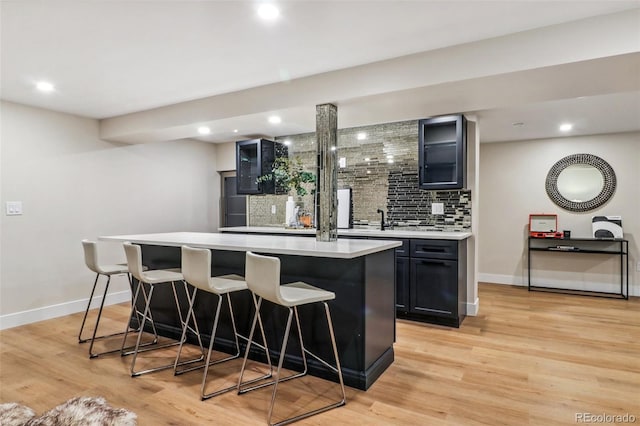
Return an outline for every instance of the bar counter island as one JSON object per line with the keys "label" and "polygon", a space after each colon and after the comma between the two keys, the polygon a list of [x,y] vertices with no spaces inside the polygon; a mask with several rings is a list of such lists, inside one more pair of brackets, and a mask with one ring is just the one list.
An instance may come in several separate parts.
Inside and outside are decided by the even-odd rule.
{"label": "bar counter island", "polygon": [[[335,293],[335,299],[329,302],[345,385],[364,390],[370,387],[394,360],[393,344],[395,339],[395,248],[401,245],[401,241],[385,240],[340,239],[330,242],[320,242],[313,238],[301,238],[293,236],[253,235],[185,232],[106,236],[99,237],[105,241],[130,242],[141,246],[144,265],[150,269],[181,268],[181,245],[212,250],[211,276],[235,274],[244,276],[246,251],[277,257],[281,259],[281,284],[302,281]],[[305,346],[323,359],[333,358],[323,307],[314,305],[300,307],[300,315],[304,318],[302,329]],[[162,286],[157,289],[151,304],[151,310],[159,335],[180,339],[181,323],[176,311],[170,286]],[[287,311],[264,300],[261,311],[267,340],[273,359],[277,359],[281,343]],[[208,346],[217,296],[198,291],[194,308],[198,325]],[[231,294],[238,333],[248,336],[254,311],[251,295],[248,290]],[[228,309],[223,308],[216,338],[214,349],[230,353],[234,350],[234,341]],[[284,368],[302,371],[303,367],[297,338],[290,338]],[[309,374],[336,381],[336,375],[314,359],[308,358]],[[183,313],[188,309],[187,296],[181,286],[176,286]],[[250,357],[260,360],[265,355],[252,347]],[[194,335],[188,341],[195,343]]]}

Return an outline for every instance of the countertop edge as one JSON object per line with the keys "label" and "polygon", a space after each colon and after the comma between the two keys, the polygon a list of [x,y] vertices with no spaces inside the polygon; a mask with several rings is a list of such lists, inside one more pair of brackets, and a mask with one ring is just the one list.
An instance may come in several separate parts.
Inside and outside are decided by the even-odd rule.
{"label": "countertop edge", "polygon": [[[425,231],[384,230],[384,231],[370,229],[366,230],[356,229],[338,229],[338,237],[354,236],[363,237],[372,237],[390,239],[398,238],[403,239],[409,238],[422,239],[464,240],[474,235],[470,232]],[[315,235],[315,230],[311,229],[293,229],[273,227],[248,227],[229,227],[219,228],[217,232],[224,233],[272,234],[291,235]]]}
{"label": "countertop edge", "polygon": [[[286,240],[280,240],[284,244],[272,245],[274,235],[267,239],[267,235],[236,235],[243,238],[235,238],[234,234],[184,232],[177,232],[173,233],[138,234],[124,235],[100,236],[98,240],[105,241],[130,242],[138,244],[177,247],[184,245],[201,248],[207,248],[216,250],[237,251],[254,251],[260,253],[346,259],[352,259],[392,249],[401,246],[402,241],[392,240],[383,242],[379,240],[376,245],[364,244],[359,240],[349,241],[345,239],[334,242],[301,241],[301,239],[293,236],[275,236]],[[245,237],[255,237],[249,240]]]}

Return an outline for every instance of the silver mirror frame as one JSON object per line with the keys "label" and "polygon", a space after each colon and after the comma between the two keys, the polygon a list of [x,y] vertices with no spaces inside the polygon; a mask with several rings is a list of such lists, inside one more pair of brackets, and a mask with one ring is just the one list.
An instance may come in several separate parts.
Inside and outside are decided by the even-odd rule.
{"label": "silver mirror frame", "polygon": [[[584,212],[596,209],[607,202],[611,198],[615,192],[616,186],[616,176],[613,169],[606,161],[599,157],[591,154],[573,154],[563,158],[553,165],[547,175],[545,185],[547,194],[555,204],[564,209],[575,212]],[[577,202],[566,199],[559,191],[557,184],[558,178],[561,172],[568,167],[576,164],[586,164],[594,167],[601,172],[604,180],[603,188],[597,196],[590,200],[582,202]]]}

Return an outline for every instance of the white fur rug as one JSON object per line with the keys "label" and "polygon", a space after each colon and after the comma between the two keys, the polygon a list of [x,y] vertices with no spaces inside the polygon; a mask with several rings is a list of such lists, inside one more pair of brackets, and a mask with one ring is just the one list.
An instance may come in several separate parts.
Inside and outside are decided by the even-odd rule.
{"label": "white fur rug", "polygon": [[0,425],[5,426],[137,426],[137,414],[125,409],[115,409],[107,404],[104,398],[78,397],[70,400],[38,416],[31,408],[15,403],[0,404]]}

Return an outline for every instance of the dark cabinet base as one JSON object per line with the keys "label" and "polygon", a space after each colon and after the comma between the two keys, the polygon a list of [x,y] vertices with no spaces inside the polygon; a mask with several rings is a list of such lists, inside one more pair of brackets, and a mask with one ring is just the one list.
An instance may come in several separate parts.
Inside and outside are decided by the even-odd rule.
{"label": "dark cabinet base", "polygon": [[399,319],[404,319],[408,320],[445,326],[459,328],[464,319],[467,315],[461,315],[454,317],[445,317],[437,315],[427,314],[422,313],[418,314],[400,311],[398,311],[396,317]]}
{"label": "dark cabinet base", "polygon": [[456,241],[444,240],[410,239],[410,250],[405,250],[400,257],[396,252],[396,312],[397,318],[405,319],[454,327],[459,327],[466,315],[467,288],[466,279],[466,240]]}

